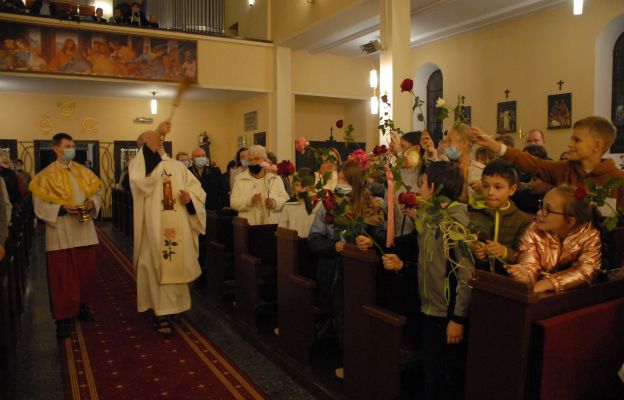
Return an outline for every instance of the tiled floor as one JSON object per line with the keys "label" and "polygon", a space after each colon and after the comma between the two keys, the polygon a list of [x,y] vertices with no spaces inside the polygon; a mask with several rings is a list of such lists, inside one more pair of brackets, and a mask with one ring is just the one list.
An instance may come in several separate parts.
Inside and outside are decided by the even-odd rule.
{"label": "tiled floor", "polygon": [[[30,273],[31,279],[26,299],[26,306],[20,329],[20,339],[18,350],[18,367],[15,385],[16,399],[32,400],[45,399],[63,399],[63,383],[58,344],[55,338],[55,328],[49,311],[43,230],[39,230],[33,245]],[[273,399],[306,400],[315,398],[294,381],[274,364],[256,350],[231,328],[213,308],[203,302],[201,298],[193,295],[193,308],[186,316],[224,353]],[[110,225],[106,224],[102,227],[127,255],[131,256],[132,244],[126,237],[115,232]]]}

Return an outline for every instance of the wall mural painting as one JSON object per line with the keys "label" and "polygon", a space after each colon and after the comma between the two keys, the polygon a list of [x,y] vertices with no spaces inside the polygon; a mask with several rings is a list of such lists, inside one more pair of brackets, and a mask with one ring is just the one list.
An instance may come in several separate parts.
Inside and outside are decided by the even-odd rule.
{"label": "wall mural painting", "polygon": [[197,82],[197,42],[133,35],[119,34],[103,31],[91,31],[71,29],[62,29],[5,22],[0,22],[0,71],[12,71],[37,72],[56,74],[167,81],[178,81],[186,75]]}

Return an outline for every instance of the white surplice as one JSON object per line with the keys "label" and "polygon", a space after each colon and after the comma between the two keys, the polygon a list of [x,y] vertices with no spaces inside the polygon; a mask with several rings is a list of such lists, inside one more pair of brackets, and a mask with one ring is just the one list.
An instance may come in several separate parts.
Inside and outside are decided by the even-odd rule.
{"label": "white surplice", "polygon": [[[46,201],[33,194],[33,199],[35,215],[46,223],[45,238],[45,243],[46,251],[53,251],[92,245],[96,245],[99,243],[93,220],[89,222],[79,222],[79,216],[68,214],[62,216],[58,216],[61,205]],[[84,191],[81,189],[73,175],[70,173],[68,174],[74,197],[72,205],[78,205],[82,204],[87,200]],[[101,188],[90,198],[96,206],[89,212],[94,220],[97,216],[102,204],[102,192]],[[74,163],[70,162],[68,165],[55,161],[62,168],[71,169]]]}
{"label": "white surplice", "polygon": [[190,193],[192,203],[196,211],[195,215],[188,214],[185,206],[179,207],[182,235],[182,250],[184,254],[184,275],[188,282],[195,280],[201,273],[198,258],[198,235],[205,233],[206,214],[204,204],[206,195],[200,183],[190,171],[180,162],[165,156],[155,169],[147,177],[143,152],[139,151],[128,167],[134,208],[134,253],[133,260],[137,275],[137,305],[139,313],[152,309],[157,316],[175,314],[188,310],[191,306],[191,299],[187,283],[171,284],[160,284],[162,261],[162,233],[161,220],[163,193],[163,173],[170,175],[173,196],[178,203],[181,189]]}

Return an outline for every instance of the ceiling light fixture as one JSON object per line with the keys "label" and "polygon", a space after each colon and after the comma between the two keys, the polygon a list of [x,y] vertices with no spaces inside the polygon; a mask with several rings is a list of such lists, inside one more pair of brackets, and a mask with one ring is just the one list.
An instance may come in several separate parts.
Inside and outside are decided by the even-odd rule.
{"label": "ceiling light fixture", "polygon": [[576,15],[582,15],[583,11],[583,5],[584,1],[582,0],[574,0],[573,7],[573,14]]}
{"label": "ceiling light fixture", "polygon": [[376,69],[373,68],[370,72],[370,79],[369,77],[370,87],[373,88],[377,88],[378,84],[378,78]]}
{"label": "ceiling light fixture", "polygon": [[253,6],[255,4],[255,0],[248,0],[248,4],[249,6]]}
{"label": "ceiling light fixture", "polygon": [[372,115],[378,114],[379,110],[378,88],[378,77],[377,72],[375,68],[370,71],[369,80],[370,86],[373,92],[370,101],[370,109]]}
{"label": "ceiling light fixture", "polygon": [[157,100],[155,97],[157,93],[157,92],[153,91],[155,92],[151,92],[153,96],[153,97],[150,101],[150,107],[151,113],[152,115],[156,115],[158,112],[158,105]]}

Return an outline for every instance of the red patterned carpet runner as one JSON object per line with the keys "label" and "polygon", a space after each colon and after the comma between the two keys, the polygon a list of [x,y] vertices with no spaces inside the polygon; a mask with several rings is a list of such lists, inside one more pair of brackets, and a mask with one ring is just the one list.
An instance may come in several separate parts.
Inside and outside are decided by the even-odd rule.
{"label": "red patterned carpet runner", "polygon": [[62,349],[67,399],[115,399],[268,399],[267,395],[257,387],[184,318],[174,326],[174,335],[165,339],[152,328],[152,317],[147,313],[136,312],[136,292],[135,279],[131,261],[121,252],[108,236],[98,229],[100,244],[98,251],[98,286],[97,301],[93,306],[96,321],[90,322],[76,322],[71,338],[62,342]]}

